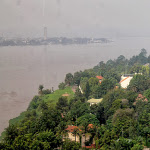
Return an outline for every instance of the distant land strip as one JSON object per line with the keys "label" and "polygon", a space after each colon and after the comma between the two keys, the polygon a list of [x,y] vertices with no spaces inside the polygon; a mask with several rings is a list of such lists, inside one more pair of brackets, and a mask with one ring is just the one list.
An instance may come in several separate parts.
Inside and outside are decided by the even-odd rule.
{"label": "distant land strip", "polygon": [[31,46],[46,45],[54,44],[57,45],[63,45],[80,44],[84,44],[101,43],[108,43],[112,42],[112,40],[105,38],[71,38],[61,37],[41,38],[10,38],[0,37],[0,46],[29,46],[27,45]]}

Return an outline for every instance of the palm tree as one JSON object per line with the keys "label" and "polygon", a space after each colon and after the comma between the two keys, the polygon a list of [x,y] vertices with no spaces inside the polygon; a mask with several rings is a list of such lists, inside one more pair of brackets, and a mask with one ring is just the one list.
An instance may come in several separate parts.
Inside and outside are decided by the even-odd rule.
{"label": "palm tree", "polygon": [[89,126],[88,120],[85,119],[82,123],[82,129],[83,133],[85,136],[85,147],[86,145],[86,135],[88,131],[88,124]]}
{"label": "palm tree", "polygon": [[91,136],[90,137],[90,142],[93,143],[93,138],[95,140],[96,139],[97,131],[97,127],[95,125],[91,125],[93,126],[88,128],[88,132],[89,132]]}
{"label": "palm tree", "polygon": [[58,126],[57,128],[56,126],[57,130],[57,134],[62,135],[62,141],[64,136],[65,138],[68,134],[68,131],[64,129],[66,129],[66,125],[62,120]]}
{"label": "palm tree", "polygon": [[75,127],[72,133],[75,137],[75,143],[76,141],[76,135],[78,134],[79,130],[79,128],[77,127]]}
{"label": "palm tree", "polygon": [[43,85],[39,85],[39,94],[42,94],[42,91],[44,87]]}

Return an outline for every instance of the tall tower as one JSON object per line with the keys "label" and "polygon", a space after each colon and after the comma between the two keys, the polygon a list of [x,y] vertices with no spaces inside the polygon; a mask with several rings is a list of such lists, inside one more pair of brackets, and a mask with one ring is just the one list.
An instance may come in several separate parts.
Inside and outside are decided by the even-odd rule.
{"label": "tall tower", "polygon": [[48,27],[44,26],[44,40],[47,40],[47,28]]}

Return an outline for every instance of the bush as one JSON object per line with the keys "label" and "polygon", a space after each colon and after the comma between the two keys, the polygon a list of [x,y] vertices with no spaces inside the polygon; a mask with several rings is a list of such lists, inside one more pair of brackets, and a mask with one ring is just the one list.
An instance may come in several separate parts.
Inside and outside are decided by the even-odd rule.
{"label": "bush", "polygon": [[68,139],[69,140],[66,140],[64,141],[62,146],[63,150],[79,150],[81,147],[80,143],[73,141],[72,141]]}
{"label": "bush", "polygon": [[34,96],[34,97],[30,103],[27,110],[29,110],[36,109],[39,105],[41,100],[39,96]]}
{"label": "bush", "polygon": [[42,93],[42,94],[46,95],[47,94],[51,94],[51,90],[49,89],[45,89],[47,90],[43,90]]}
{"label": "bush", "polygon": [[144,148],[142,145],[136,144],[130,149],[133,150],[143,150]]}
{"label": "bush", "polygon": [[59,87],[60,91],[61,90],[65,89],[65,83],[61,82],[63,83],[60,83],[58,87]]}

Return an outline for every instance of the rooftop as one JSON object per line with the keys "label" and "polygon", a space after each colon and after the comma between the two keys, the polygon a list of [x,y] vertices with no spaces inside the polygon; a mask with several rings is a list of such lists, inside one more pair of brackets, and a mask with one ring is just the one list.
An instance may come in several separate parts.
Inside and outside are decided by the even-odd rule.
{"label": "rooftop", "polygon": [[101,76],[96,76],[97,79],[102,80],[104,78]]}
{"label": "rooftop", "polygon": [[79,129],[79,131],[83,131],[76,126],[70,125],[67,126],[69,127],[65,130],[72,132],[76,129]]}
{"label": "rooftop", "polygon": [[120,81],[120,83],[121,83],[130,77],[129,75],[128,77],[127,77]]}
{"label": "rooftop", "polygon": [[103,99],[104,98],[99,99],[95,99],[93,98],[89,100],[86,102],[91,103],[100,103]]}

